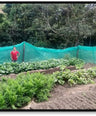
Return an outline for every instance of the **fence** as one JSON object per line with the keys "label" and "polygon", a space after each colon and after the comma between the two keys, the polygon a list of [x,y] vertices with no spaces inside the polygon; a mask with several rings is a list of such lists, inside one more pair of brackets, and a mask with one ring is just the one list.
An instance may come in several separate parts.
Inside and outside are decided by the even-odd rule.
{"label": "fence", "polygon": [[[37,47],[30,44],[26,42],[22,42],[22,43],[15,45],[16,49],[20,52],[20,58],[19,56],[18,61],[19,63],[24,62],[33,62],[37,61],[48,60],[53,58],[57,59],[66,57],[67,56],[72,57],[70,58],[77,57],[84,60],[86,62],[92,63],[96,63],[95,58],[96,60],[96,47],[92,47],[82,46],[72,47],[64,49],[53,49],[49,48]],[[0,47],[0,63],[2,64],[4,62],[11,62],[10,54],[11,50],[12,52],[13,46],[8,46],[4,47]]]}

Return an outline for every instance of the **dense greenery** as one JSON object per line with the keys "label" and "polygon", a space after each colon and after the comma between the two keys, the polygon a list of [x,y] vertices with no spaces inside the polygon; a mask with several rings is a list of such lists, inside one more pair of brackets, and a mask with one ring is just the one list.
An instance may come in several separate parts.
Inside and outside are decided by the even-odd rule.
{"label": "dense greenery", "polygon": [[65,82],[69,84],[70,86],[78,84],[83,84],[94,83],[93,79],[96,77],[96,67],[86,70],[82,69],[75,72],[72,72],[64,67],[61,67],[61,71],[60,72],[58,71],[50,75],[46,75],[38,73],[34,73],[30,74],[27,72],[27,74],[20,73],[22,74],[17,75],[16,79],[14,79],[3,77],[0,82],[0,109],[17,109],[17,108],[25,105],[30,101],[33,99],[36,101],[40,102],[41,101],[48,100],[48,96],[50,96],[49,92],[51,91],[54,85],[58,83],[59,84],[64,85]]}
{"label": "dense greenery", "polygon": [[82,68],[84,65],[84,61],[80,59],[75,58],[67,59],[61,58],[63,59],[54,59],[38,62],[31,62],[27,63],[29,62],[24,62],[20,64],[18,63],[10,62],[12,63],[4,63],[2,64],[4,65],[0,64],[0,73],[1,77],[3,74],[18,73],[25,71],[33,70],[40,69],[46,69],[53,68],[59,66],[59,68],[62,64],[64,66],[68,66],[73,65],[71,66],[76,66],[77,69]]}
{"label": "dense greenery", "polygon": [[[19,43],[23,41],[27,41],[36,46],[40,46],[54,48],[64,48],[79,45],[77,44],[85,45],[85,41],[87,45],[96,45],[96,5],[94,4],[87,4],[83,3],[83,4],[78,3],[72,4],[74,3],[60,4],[27,4],[29,3],[23,4],[18,3],[12,4],[6,3],[2,9],[0,4],[0,46],[13,45]],[[39,102],[42,101],[47,100],[50,95],[49,93],[54,85],[55,84],[59,84],[64,85],[64,83],[68,83],[70,86],[78,84],[83,84],[94,83],[93,79],[96,77],[96,68],[92,68],[87,70],[83,69],[81,69],[84,65],[84,62],[82,60],[75,58],[71,58],[65,57],[67,58],[58,59],[54,59],[46,61],[36,62],[31,62],[15,63],[13,62],[0,64],[0,74],[1,76],[7,74],[14,73],[18,73],[26,71],[34,70],[39,69],[47,69],[56,67],[60,67],[61,71],[54,72],[53,74],[48,75],[37,73],[29,74],[28,72],[25,74],[21,73],[14,79],[4,77],[0,77],[0,109],[15,109],[22,106],[26,104],[30,101],[34,99],[34,100]],[[71,65],[76,67],[76,69],[80,69],[81,70],[75,71],[73,72],[68,69],[66,69],[66,66],[70,66]]]}
{"label": "dense greenery", "polygon": [[24,105],[30,101],[34,98],[37,102],[43,101],[48,99],[49,93],[52,88],[54,84],[54,79],[51,77],[50,77],[47,75],[42,74],[38,73],[30,74],[28,73],[25,75],[22,73],[18,75],[16,79],[4,78],[3,77],[1,81],[0,82],[0,109],[16,109],[16,107],[22,107],[20,106]]}
{"label": "dense greenery", "polygon": [[[84,3],[82,4],[78,3],[72,4],[74,3],[58,4],[48,4],[50,3],[43,4],[37,3],[39,4],[35,4],[29,3],[31,4],[25,3],[27,4],[21,3],[23,4],[17,3],[6,3],[2,9],[4,13],[0,13],[0,46],[10,45],[19,43],[23,41],[25,41],[29,42],[34,45],[39,46],[55,48],[64,48],[77,45],[79,44],[84,45],[86,42],[86,45],[96,45],[96,12],[96,4],[88,4]],[[93,40],[93,44],[92,42]]]}
{"label": "dense greenery", "polygon": [[67,82],[70,86],[78,84],[82,84],[95,83],[93,80],[94,77],[95,79],[96,75],[96,67],[86,70],[84,69],[79,70],[75,72],[72,72],[68,69],[66,69],[64,70],[65,67],[61,67],[61,71],[60,72],[58,71],[53,73],[52,77],[55,79],[55,83],[60,83],[58,84],[64,85],[65,82]]}

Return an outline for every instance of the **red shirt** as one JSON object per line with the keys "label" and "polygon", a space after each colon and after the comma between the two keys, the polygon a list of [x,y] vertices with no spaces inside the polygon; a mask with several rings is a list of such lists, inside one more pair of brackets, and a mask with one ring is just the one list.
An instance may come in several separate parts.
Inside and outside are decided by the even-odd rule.
{"label": "red shirt", "polygon": [[19,54],[19,52],[17,51],[11,51],[12,60],[17,60],[17,54]]}

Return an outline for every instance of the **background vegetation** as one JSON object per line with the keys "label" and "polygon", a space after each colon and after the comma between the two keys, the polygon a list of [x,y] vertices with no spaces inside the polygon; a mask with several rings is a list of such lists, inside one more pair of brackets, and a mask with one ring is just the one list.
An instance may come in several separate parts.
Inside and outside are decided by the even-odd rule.
{"label": "background vegetation", "polygon": [[50,4],[49,3],[45,4],[39,4],[25,3],[27,4],[21,3],[10,3],[12,4],[6,3],[8,4],[1,4],[0,7],[0,46],[4,46],[13,45],[19,43],[23,41],[26,41],[36,46],[48,47],[53,48],[64,48],[78,45],[82,45],[95,46],[96,44],[96,4],[75,3],[53,4],[54,3]]}

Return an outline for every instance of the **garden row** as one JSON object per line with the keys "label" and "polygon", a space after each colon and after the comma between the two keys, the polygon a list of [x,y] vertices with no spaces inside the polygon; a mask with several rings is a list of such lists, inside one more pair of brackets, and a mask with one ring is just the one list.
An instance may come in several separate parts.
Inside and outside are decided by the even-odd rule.
{"label": "garden row", "polygon": [[53,68],[59,66],[63,65],[68,66],[72,65],[75,66],[77,67],[75,68],[80,68],[84,66],[84,61],[80,59],[75,58],[67,59],[61,58],[63,59],[54,59],[38,62],[23,62],[19,64],[20,63],[13,63],[15,62],[7,63],[0,64],[0,75],[2,76],[4,74],[17,73],[24,72],[32,70],[45,69]]}
{"label": "garden row", "polygon": [[60,72],[58,71],[52,74],[47,74],[47,75],[40,73],[34,73],[30,74],[27,72],[26,74],[22,73],[18,74],[16,78],[14,79],[3,77],[2,78],[0,82],[0,109],[15,109],[20,107],[26,104],[30,101],[34,99],[36,101],[40,102],[46,100],[48,100],[49,95],[50,97],[50,92],[54,86],[55,84],[59,84],[64,85],[64,83],[68,83],[71,86],[77,84],[83,84],[94,83],[93,78],[95,78],[96,76],[96,67],[87,70],[81,69],[75,72],[71,72],[69,69],[65,69],[65,66],[62,66]]}
{"label": "garden row", "polygon": [[91,68],[87,70],[83,69],[78,70],[74,72],[75,71],[71,72],[68,68],[67,70],[64,65],[64,68],[62,65],[61,70],[61,71],[54,72],[52,75],[52,76],[54,79],[55,83],[57,83],[61,85],[64,85],[64,83],[68,83],[70,86],[78,84],[83,84],[94,83],[93,78],[95,78],[96,76],[96,67]]}

